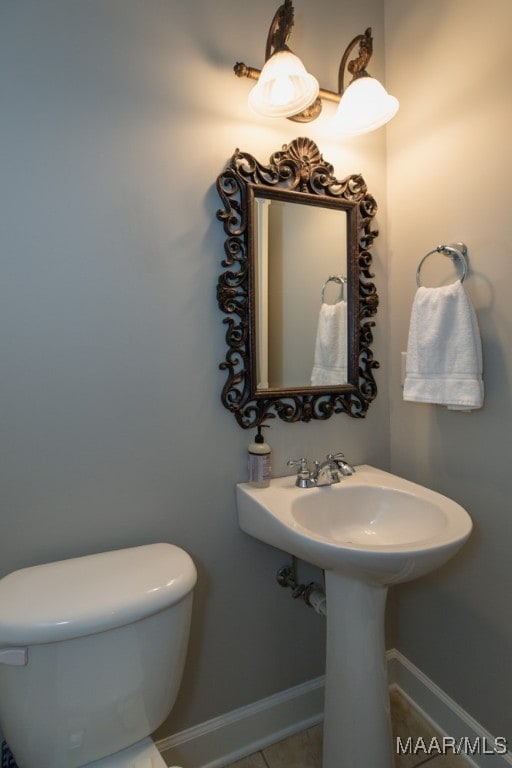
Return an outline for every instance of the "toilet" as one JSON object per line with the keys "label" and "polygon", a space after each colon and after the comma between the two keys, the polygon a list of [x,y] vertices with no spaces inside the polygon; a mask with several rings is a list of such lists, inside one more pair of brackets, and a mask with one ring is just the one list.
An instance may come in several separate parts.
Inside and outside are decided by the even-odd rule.
{"label": "toilet", "polygon": [[80,557],[17,570],[0,580],[0,729],[20,768],[160,768],[166,765],[149,736],[169,716],[178,692],[187,648],[196,569],[188,553],[173,544],[159,543]]}

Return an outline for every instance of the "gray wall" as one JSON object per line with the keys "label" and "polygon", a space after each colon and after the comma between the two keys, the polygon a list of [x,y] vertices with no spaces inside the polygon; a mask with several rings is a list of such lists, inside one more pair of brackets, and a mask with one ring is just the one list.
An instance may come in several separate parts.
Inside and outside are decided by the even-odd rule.
{"label": "gray wall", "polygon": [[[171,719],[161,730],[161,737],[323,673],[324,621],[277,587],[273,577],[286,556],[245,536],[237,527],[233,485],[246,478],[246,447],[252,438],[220,404],[225,327],[216,305],[215,288],[223,253],[223,231],[214,214],[220,206],[213,184],[237,146],[265,160],[284,143],[304,134],[317,141],[339,177],[361,171],[380,205],[374,264],[382,300],[374,354],[385,365],[377,372],[380,395],[364,421],[338,416],[325,423],[289,425],[274,422],[269,433],[276,474],[283,474],[289,456],[319,457],[340,448],[354,461],[388,466],[388,441],[385,161],[384,131],[342,144],[328,135],[328,114],[312,126],[252,118],[245,103],[251,83],[236,79],[231,69],[237,59],[261,67],[267,30],[277,6],[275,0],[190,0],[17,0],[0,4],[0,117],[1,346],[0,573],[44,561],[160,540],[175,542],[191,552],[199,571],[190,653],[181,694]],[[347,42],[371,23],[375,38],[375,75],[384,69],[382,0],[320,0],[297,4],[293,46],[326,87],[335,88],[339,58]]]}
{"label": "gray wall", "polygon": [[[388,88],[401,99],[401,110],[388,129],[388,188],[386,192],[384,131],[340,144],[329,135],[327,116],[308,126],[250,117],[244,100],[251,84],[235,79],[231,68],[237,59],[261,67],[267,28],[278,4],[274,2],[126,0],[18,0],[0,5],[1,339],[0,573],[43,561],[158,540],[174,541],[191,551],[199,571],[190,654],[180,698],[162,736],[316,676],[322,672],[324,621],[276,587],[273,576],[285,556],[244,536],[237,528],[233,486],[246,477],[245,448],[250,439],[220,403],[224,332],[214,293],[224,245],[214,181],[237,146],[265,160],[283,143],[304,134],[317,141],[339,177],[361,171],[380,204],[374,266],[382,300],[376,332],[379,396],[364,422],[338,416],[323,424],[271,425],[275,472],[282,475],[286,458],[302,454],[315,457],[339,447],[353,459],[388,467],[391,448],[393,470],[451,495],[469,508],[476,531],[463,553],[437,575],[400,588],[396,642],[400,650],[496,735],[509,729],[507,692],[512,684],[509,599],[511,512],[506,486],[510,442],[511,316],[510,72],[512,55],[507,35],[512,13],[509,0],[365,0],[322,0],[297,4],[292,44],[324,86],[334,88],[339,57],[347,41],[371,23],[375,38],[374,74],[383,74],[385,13]],[[481,413],[465,414],[402,402],[399,376],[419,258],[439,241],[461,239],[469,245],[471,274],[467,284],[480,320],[485,356],[486,403]],[[389,206],[389,252],[386,246],[386,198]]]}
{"label": "gray wall", "polygon": [[[510,737],[510,690],[512,686],[512,615],[510,609],[512,510],[509,491],[511,442],[512,312],[510,297],[512,277],[511,159],[512,107],[510,79],[512,57],[509,36],[512,14],[511,0],[414,0],[385,0],[387,85],[401,100],[401,111],[388,129],[389,297],[392,309],[389,356],[392,470],[453,496],[470,511],[476,527],[469,544],[455,561],[432,577],[400,588],[398,608],[398,648],[493,734]],[[463,239],[469,247],[470,275],[466,284],[478,315],[484,351],[485,408],[467,415],[436,407],[402,402],[399,373],[400,352],[406,349],[409,314],[415,290],[415,270],[420,257],[439,243]]]}

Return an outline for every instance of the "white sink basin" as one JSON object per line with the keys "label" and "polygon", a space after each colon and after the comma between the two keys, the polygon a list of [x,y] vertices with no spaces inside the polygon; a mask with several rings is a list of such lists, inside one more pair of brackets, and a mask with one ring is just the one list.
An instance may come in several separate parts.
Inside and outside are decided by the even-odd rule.
{"label": "white sink basin", "polygon": [[294,476],[272,480],[268,488],[254,488],[247,484],[239,484],[236,489],[239,524],[250,535],[324,569],[327,603],[326,685],[325,690],[323,768],[353,768],[355,754],[359,765],[374,768],[394,768],[385,655],[384,615],[388,585],[418,577],[440,566],[456,553],[471,533],[472,523],[468,514],[459,504],[440,494],[368,465],[356,467],[356,473],[331,486],[305,489],[296,488]]}
{"label": "white sink basin", "polygon": [[460,548],[471,533],[472,523],[468,513],[456,502],[438,493],[368,465],[356,467],[356,473],[331,486],[303,489],[295,486],[295,476],[274,479],[268,488],[254,488],[248,484],[238,484],[237,489],[237,506],[240,526],[246,532],[256,538],[299,557],[321,568],[338,572],[381,585],[387,585],[416,578],[442,565]]}

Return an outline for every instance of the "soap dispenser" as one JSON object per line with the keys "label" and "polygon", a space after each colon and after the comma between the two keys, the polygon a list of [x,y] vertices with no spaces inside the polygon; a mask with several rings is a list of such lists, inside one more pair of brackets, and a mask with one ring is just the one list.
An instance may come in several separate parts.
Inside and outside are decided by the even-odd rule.
{"label": "soap dispenser", "polygon": [[252,486],[262,488],[269,486],[271,477],[271,447],[265,442],[261,431],[262,427],[260,424],[257,428],[257,434],[254,440],[248,447],[248,458],[249,482]]}

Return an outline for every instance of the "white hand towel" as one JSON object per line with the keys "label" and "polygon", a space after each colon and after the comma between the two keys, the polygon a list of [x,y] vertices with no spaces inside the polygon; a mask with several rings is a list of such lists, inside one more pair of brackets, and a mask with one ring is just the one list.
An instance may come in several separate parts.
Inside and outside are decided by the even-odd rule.
{"label": "white hand towel", "polygon": [[311,376],[311,384],[321,386],[334,385],[338,386],[347,382],[347,301],[341,301],[334,304],[322,304],[319,313],[317,332],[314,356],[314,364]]}
{"label": "white hand towel", "polygon": [[411,315],[407,352],[406,375],[403,394],[404,400],[445,405],[452,410],[470,410],[483,407],[484,389],[482,374],[482,346],[475,311],[462,283],[459,281],[450,285],[435,288],[419,287],[414,299]]}

